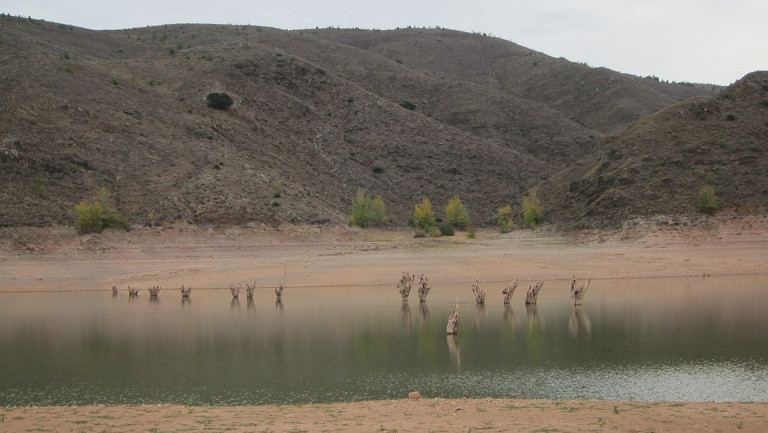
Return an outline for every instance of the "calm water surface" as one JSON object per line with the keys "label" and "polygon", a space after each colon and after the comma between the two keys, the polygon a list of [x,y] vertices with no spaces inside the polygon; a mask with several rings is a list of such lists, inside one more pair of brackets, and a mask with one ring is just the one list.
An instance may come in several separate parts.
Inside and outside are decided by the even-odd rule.
{"label": "calm water surface", "polygon": [[[144,288],[137,298],[129,299],[125,288],[114,298],[110,292],[0,293],[0,406],[165,403],[233,405],[326,402],[401,398],[414,389],[429,397],[489,397],[693,401],[768,401],[768,275],[759,276],[594,281],[581,307],[572,307],[564,281],[545,283],[536,308],[523,306],[526,283],[519,287],[507,308],[502,303],[502,283],[480,284],[489,293],[485,307],[476,307],[469,284],[434,285],[425,305],[419,303],[414,289],[409,304],[402,304],[393,283],[392,287],[287,288],[282,303],[277,305],[271,290],[258,290],[253,303],[246,300],[244,290],[238,303],[233,301],[228,290],[193,290],[190,302],[182,302],[179,290],[166,288],[154,302]],[[447,318],[458,299],[461,317],[458,337],[444,335]]]}

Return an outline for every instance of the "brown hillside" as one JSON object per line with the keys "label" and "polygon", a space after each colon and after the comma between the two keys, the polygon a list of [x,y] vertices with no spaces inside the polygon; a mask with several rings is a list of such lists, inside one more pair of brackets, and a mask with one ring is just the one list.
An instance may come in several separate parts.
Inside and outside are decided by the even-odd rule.
{"label": "brown hillside", "polygon": [[551,220],[578,227],[616,226],[635,216],[700,214],[697,203],[699,187],[713,185],[722,208],[743,212],[764,212],[768,207],[768,177],[764,174],[768,162],[768,72],[752,72],[724,90],[716,97],[692,99],[667,108],[633,125],[620,134],[603,142],[597,155],[582,160],[571,169],[540,186],[539,195],[546,204],[546,212]]}
{"label": "brown hillside", "polygon": [[363,49],[402,63],[431,76],[444,80],[469,82],[529,101],[535,101],[545,105],[587,128],[606,133],[618,131],[638,120],[687,97],[712,94],[716,87],[710,86],[666,83],[619,73],[603,68],[595,68],[546,55],[498,38],[441,29],[400,29],[395,31],[379,32],[325,29],[318,32],[322,37]]}
{"label": "brown hillside", "polygon": [[[109,189],[114,206],[134,223],[151,224],[181,220],[192,223],[241,224],[252,222],[345,222],[355,190],[361,186],[384,198],[396,223],[404,224],[421,198],[430,197],[439,212],[451,196],[459,195],[479,224],[490,220],[499,206],[519,202],[522,192],[596,148],[602,133],[579,124],[588,124],[569,103],[555,104],[529,90],[537,80],[510,80],[526,67],[529,50],[499,39],[442,30],[399,30],[387,32],[347,30],[287,31],[249,26],[177,25],[115,31],[94,31],[53,23],[5,17],[0,20],[0,74],[3,83],[0,106],[0,226],[72,224],[76,202],[93,199],[99,188]],[[548,86],[562,85],[562,95],[615,110],[636,102],[649,110],[681,96],[657,90],[658,83],[601,70],[606,80],[619,83],[591,99],[587,93],[574,92],[569,80],[555,79]],[[206,108],[206,94],[225,91],[233,96],[236,103],[226,112]],[[544,56],[538,65],[548,65],[555,77],[562,77],[556,64],[566,71],[583,70],[592,78],[594,69]],[[684,86],[670,86],[678,92],[701,92],[705,90]],[[657,92],[640,91],[635,82],[650,86]],[[610,120],[606,131],[622,122]],[[413,111],[402,107],[405,102],[413,103]]]}

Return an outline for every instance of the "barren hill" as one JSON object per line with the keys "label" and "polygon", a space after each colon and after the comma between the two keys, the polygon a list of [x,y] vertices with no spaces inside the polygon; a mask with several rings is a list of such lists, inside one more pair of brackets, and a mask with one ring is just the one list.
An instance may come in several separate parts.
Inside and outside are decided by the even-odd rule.
{"label": "barren hill", "polygon": [[[135,223],[151,224],[179,220],[195,223],[240,224],[251,222],[344,222],[354,191],[361,186],[383,197],[397,223],[405,223],[415,203],[427,196],[440,209],[451,196],[459,195],[480,224],[489,220],[500,205],[518,202],[523,192],[594,149],[604,133],[689,94],[711,92],[711,88],[664,84],[550,58],[496,38],[450,31],[406,29],[386,32],[349,30],[287,31],[249,26],[177,25],[115,31],[96,31],[25,19],[5,17],[0,18],[0,75],[3,84],[0,103],[0,226],[70,224],[77,201],[92,199],[99,188],[108,188],[115,206]],[[205,98],[209,92],[228,92],[236,103],[226,112],[207,108]],[[572,80],[602,80],[612,84],[603,92],[580,92]],[[545,75],[520,73],[526,67],[552,71],[553,80],[545,84]],[[561,88],[562,100],[548,96],[536,86]],[[585,114],[593,106],[601,106],[600,122],[592,122]]]}
{"label": "barren hill", "polygon": [[765,173],[768,162],[768,71],[749,74],[713,97],[695,98],[673,105],[632,125],[620,134],[604,140],[597,155],[585,159],[541,185],[539,195],[545,202],[550,220],[578,227],[594,227],[617,226],[628,219],[640,216],[700,214],[697,205],[698,190],[704,185],[713,186],[722,208],[744,213],[765,212],[768,207],[768,178]]}

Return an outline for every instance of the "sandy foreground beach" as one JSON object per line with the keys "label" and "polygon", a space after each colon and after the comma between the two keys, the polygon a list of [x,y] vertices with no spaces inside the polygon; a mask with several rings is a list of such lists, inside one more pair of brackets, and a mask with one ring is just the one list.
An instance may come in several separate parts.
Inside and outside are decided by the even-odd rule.
{"label": "sandy foreground beach", "polygon": [[[66,228],[0,230],[0,300],[3,292],[97,290],[126,289],[129,284],[144,289],[151,284],[176,289],[183,283],[196,288],[221,288],[255,281],[260,287],[274,287],[285,278],[287,288],[349,285],[393,287],[403,271],[428,273],[432,285],[473,281],[544,280],[561,285],[571,277],[599,279],[754,274],[768,272],[768,217],[724,218],[703,226],[687,227],[658,221],[628,230],[561,235],[549,232],[521,230],[502,235],[490,230],[479,230],[474,240],[461,233],[451,238],[413,239],[407,230],[362,231],[345,228],[294,227],[290,226],[211,229],[193,227],[143,228],[127,233],[113,230],[99,235],[78,236]],[[508,431],[541,432],[622,431],[632,432],[725,431],[768,432],[768,403],[556,401],[526,400],[444,400],[424,396],[418,400],[403,400],[292,406],[210,407],[165,405],[151,406],[23,407],[0,408],[0,432],[50,431],[59,432],[182,432],[209,431],[263,432],[368,432],[372,431],[425,432]]]}

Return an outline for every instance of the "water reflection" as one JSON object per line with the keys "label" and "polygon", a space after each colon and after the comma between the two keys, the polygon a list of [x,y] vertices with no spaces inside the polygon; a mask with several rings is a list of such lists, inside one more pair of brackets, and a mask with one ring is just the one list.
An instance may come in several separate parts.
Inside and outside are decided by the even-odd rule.
{"label": "water reflection", "polygon": [[456,371],[461,371],[461,355],[459,347],[458,339],[457,335],[447,335],[446,337],[448,350],[451,358],[456,368]]}
{"label": "water reflection", "polygon": [[537,304],[526,304],[526,308],[528,323],[528,327],[529,331],[535,331],[543,328],[543,322],[539,314]]}
{"label": "water reflection", "polygon": [[572,337],[578,337],[580,332],[587,337],[591,335],[591,322],[587,313],[582,306],[574,306],[572,315],[569,320],[568,327],[570,333]]}
{"label": "water reflection", "polygon": [[422,327],[426,327],[429,323],[430,322],[430,318],[429,307],[428,307],[426,302],[420,302],[419,305],[419,310],[420,324]]}
{"label": "water reflection", "polygon": [[[429,304],[418,304],[418,328],[414,328],[411,308],[387,287],[292,288],[289,309],[280,302],[247,302],[249,314],[239,314],[239,300],[227,304],[225,290],[197,290],[195,302],[176,302],[178,293],[163,292],[155,299],[125,302],[125,291],[114,298],[103,292],[0,294],[0,405],[134,404],[139,403],[248,404],[298,403],[397,398],[418,387],[437,397],[588,398],[650,400],[768,400],[768,277],[745,277],[600,281],[591,283],[585,306],[574,308],[567,283],[541,292],[537,304],[521,309],[525,292],[516,293],[508,306],[500,298],[489,298],[479,310],[465,284],[445,285],[430,293]],[[465,305],[459,335],[444,338],[447,319],[454,307]],[[489,292],[503,289],[503,283],[485,283]]]}
{"label": "water reflection", "polygon": [[240,302],[238,297],[233,297],[230,304],[230,311],[238,311],[240,308]]}
{"label": "water reflection", "polygon": [[505,323],[509,324],[510,328],[514,330],[519,326],[519,321],[517,317],[516,317],[512,308],[509,304],[504,304],[504,309],[503,318]]}
{"label": "water reflection", "polygon": [[275,302],[275,307],[278,312],[282,313],[284,308],[284,306],[283,302],[281,298],[278,298]]}
{"label": "water reflection", "polygon": [[412,324],[412,320],[410,307],[407,301],[403,301],[401,305],[401,322],[404,329],[410,329]]}

